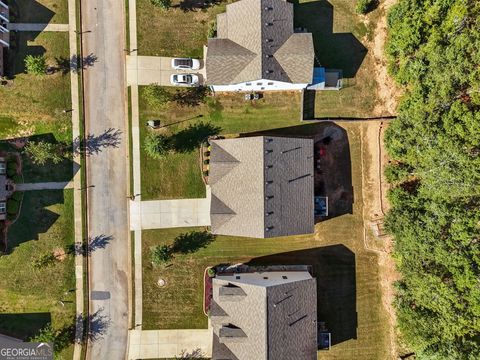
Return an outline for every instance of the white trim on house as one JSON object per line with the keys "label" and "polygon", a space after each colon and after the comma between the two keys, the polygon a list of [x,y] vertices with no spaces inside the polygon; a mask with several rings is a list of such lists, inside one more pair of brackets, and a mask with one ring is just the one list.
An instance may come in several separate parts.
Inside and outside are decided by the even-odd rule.
{"label": "white trim on house", "polygon": [[216,92],[249,92],[254,91],[291,90],[301,90],[307,87],[309,84],[296,84],[278,81],[263,79],[259,79],[261,80],[256,80],[242,83],[226,85],[211,85],[211,88]]}

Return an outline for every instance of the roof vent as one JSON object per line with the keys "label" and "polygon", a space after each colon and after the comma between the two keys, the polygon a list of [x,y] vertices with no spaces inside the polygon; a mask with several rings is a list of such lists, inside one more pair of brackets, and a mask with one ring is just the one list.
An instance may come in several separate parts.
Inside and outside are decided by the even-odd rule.
{"label": "roof vent", "polygon": [[265,57],[267,58],[271,58],[274,56],[270,54],[266,54]]}
{"label": "roof vent", "polygon": [[268,154],[273,152],[273,150],[269,149],[267,150],[265,150],[265,154]]}
{"label": "roof vent", "polygon": [[272,211],[268,211],[270,212],[266,212],[265,215],[268,216],[272,215],[275,213]]}
{"label": "roof vent", "polygon": [[265,229],[267,232],[271,230],[273,230],[274,227],[272,226],[268,226],[270,227],[266,227]]}
{"label": "roof vent", "polygon": [[272,199],[275,197],[272,195],[267,195],[269,196],[265,196],[266,201],[267,200]]}
{"label": "roof vent", "polygon": [[273,39],[270,39],[268,38],[264,40],[268,43],[273,42]]}
{"label": "roof vent", "polygon": [[266,21],[265,26],[273,26],[273,23],[269,22],[267,22]]}
{"label": "roof vent", "polygon": [[264,167],[267,169],[273,168],[273,165],[268,165]]}
{"label": "roof vent", "polygon": [[264,10],[269,11],[273,10],[273,7],[265,7]]}
{"label": "roof vent", "polygon": [[267,180],[269,181],[265,181],[265,183],[266,185],[273,184],[273,181],[271,180]]}
{"label": "roof vent", "polygon": [[265,72],[266,74],[270,74],[273,73],[273,70],[266,70]]}

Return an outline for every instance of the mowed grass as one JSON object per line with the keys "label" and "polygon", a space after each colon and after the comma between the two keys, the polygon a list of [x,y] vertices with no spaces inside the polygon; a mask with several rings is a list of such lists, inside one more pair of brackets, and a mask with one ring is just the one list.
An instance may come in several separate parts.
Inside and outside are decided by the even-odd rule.
{"label": "mowed grass", "polygon": [[[206,103],[201,103],[196,106],[180,105],[172,100],[166,107],[156,108],[145,102],[144,87],[140,87],[140,139],[142,145],[149,129],[143,125],[150,119],[160,119],[164,128],[155,131],[171,136],[193,125],[201,123],[207,123],[217,127],[220,134],[232,134],[250,132],[295,125],[299,123],[300,96],[299,92],[278,92],[265,94],[264,98],[255,102],[246,102],[242,94],[222,94],[209,98]],[[142,146],[141,154],[142,197],[144,200],[153,199],[192,198],[205,197],[205,187],[201,178],[199,149],[173,153],[160,160],[156,160],[148,157]],[[172,88],[171,93],[178,91]]]}
{"label": "mowed grass", "polygon": [[371,116],[377,102],[376,83],[372,56],[368,55],[367,42],[372,39],[374,27],[380,15],[379,9],[369,15],[369,23],[365,22],[364,18],[355,13],[356,2],[340,0],[300,0],[295,3],[294,12],[295,24],[306,28],[313,36],[316,58],[316,66],[323,66],[329,69],[342,69],[344,78],[343,87],[340,91],[317,91],[315,102],[315,117],[366,117]]}
{"label": "mowed grass", "polygon": [[[207,319],[202,310],[203,298],[203,272],[206,267],[222,263],[252,262],[256,264],[296,263],[313,265],[319,288],[319,320],[325,321],[332,332],[332,340],[335,344],[330,351],[319,351],[318,359],[388,359],[388,345],[387,341],[388,323],[381,300],[381,290],[379,285],[377,255],[365,250],[363,242],[361,154],[360,128],[355,125],[340,125],[346,129],[349,138],[354,199],[352,213],[324,221],[316,225],[315,234],[276,239],[255,239],[217,236],[214,242],[192,254],[185,255],[177,254],[168,267],[153,267],[150,262],[150,248],[156,245],[171,244],[178,235],[195,229],[171,229],[143,231],[143,329],[206,328]],[[165,279],[167,285],[160,289],[156,284],[159,278]]]}
{"label": "mowed grass", "polygon": [[[56,66],[56,58],[69,58],[68,33],[48,32],[41,33],[23,32],[15,33],[16,45],[9,54],[8,66],[7,70],[13,81],[11,85],[0,88],[0,138],[11,139],[18,137],[34,136],[38,140],[65,142],[72,142],[71,114],[62,112],[71,108],[70,81],[69,74],[56,73],[52,75],[44,75],[38,76],[25,73],[24,60],[27,54],[46,56],[49,65]],[[53,181],[67,181],[72,179],[72,162],[67,160],[57,165],[35,166],[28,158],[24,157],[24,177],[26,182]]]}
{"label": "mowed grass", "polygon": [[7,72],[9,76],[14,78],[12,86],[0,87],[0,116],[9,117],[16,121],[21,121],[35,125],[42,121],[65,120],[70,119],[70,114],[62,114],[63,109],[71,109],[70,82],[70,75],[59,72],[52,75],[42,75],[38,76],[25,73],[24,58],[28,55],[44,55],[49,65],[56,65],[56,58],[68,58],[68,33],[50,32],[37,33],[29,32],[16,32],[16,45],[9,53]]}
{"label": "mowed grass", "polygon": [[196,8],[182,9],[179,5],[187,3],[181,0],[173,0],[171,9],[163,10],[153,5],[150,0],[137,0],[137,17],[138,49],[139,55],[159,56],[188,57],[203,58],[203,46],[207,41],[207,34],[209,22],[215,19],[217,14],[225,11],[225,6],[229,1],[221,0],[218,5],[214,5],[205,9]]}
{"label": "mowed grass", "polygon": [[[25,339],[33,335],[50,320],[56,329],[62,329],[73,324],[75,315],[75,280],[73,255],[69,255],[62,261],[57,261],[51,266],[39,269],[33,267],[32,262],[45,252],[50,252],[58,248],[64,248],[74,243],[73,222],[73,190],[46,191],[25,192],[20,217],[9,229],[8,238],[9,253],[0,257],[0,332],[9,335]],[[65,359],[72,357],[73,345],[61,353]],[[59,302],[60,300],[64,301],[64,307]]]}
{"label": "mowed grass", "polygon": [[64,24],[68,23],[68,0],[16,0],[14,6],[10,5],[13,10],[13,18],[10,20],[19,23],[47,23]]}

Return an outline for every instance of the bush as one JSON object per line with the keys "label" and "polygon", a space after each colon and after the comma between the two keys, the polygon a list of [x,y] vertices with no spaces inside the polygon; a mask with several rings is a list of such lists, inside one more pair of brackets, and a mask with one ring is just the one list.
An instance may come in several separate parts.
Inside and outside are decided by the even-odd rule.
{"label": "bush", "polygon": [[157,107],[161,107],[165,105],[172,100],[172,95],[166,88],[161,86],[157,84],[152,84],[145,87],[143,94],[147,103],[151,106]]}
{"label": "bush", "polygon": [[209,160],[207,159],[202,162],[206,165],[210,164],[209,163]]}
{"label": "bush", "polygon": [[7,200],[7,213],[11,215],[15,215],[18,213],[20,204],[18,201],[12,198]]}
{"label": "bush", "polygon": [[170,149],[169,139],[163,135],[150,132],[146,137],[144,141],[144,149],[147,155],[155,159],[160,159],[166,156]]}
{"label": "bush", "polygon": [[208,27],[207,34],[207,38],[212,38],[216,37],[217,27],[216,21],[214,20],[213,20],[209,22]]}
{"label": "bush", "polygon": [[358,0],[357,3],[356,8],[356,12],[360,14],[367,14],[367,13],[372,11],[377,7],[378,3],[378,1],[376,0]]}
{"label": "bush", "polygon": [[25,58],[25,64],[26,72],[30,74],[38,75],[42,75],[45,74],[47,67],[46,60],[44,56],[42,55],[32,56],[34,55],[27,55]]}
{"label": "bush", "polygon": [[207,170],[205,171],[203,171],[203,175],[206,176],[210,175],[209,174],[209,171]]}
{"label": "bush", "polygon": [[17,174],[17,169],[18,167],[16,162],[14,161],[10,161],[8,162],[7,163],[7,176],[11,178]]}
{"label": "bush", "polygon": [[23,192],[14,192],[11,197],[11,199],[13,199],[17,201],[18,202],[20,202],[21,201],[23,196]]}
{"label": "bush", "polygon": [[21,184],[23,181],[21,176],[17,174],[16,174],[11,177],[11,178],[15,184]]}
{"label": "bush", "polygon": [[155,6],[165,10],[169,9],[171,6],[171,0],[151,0],[151,3]]}
{"label": "bush", "polygon": [[153,265],[157,266],[167,262],[172,258],[172,253],[170,247],[166,245],[162,245],[162,246],[159,245],[154,247],[151,251],[151,260],[153,264]]}
{"label": "bush", "polygon": [[45,252],[32,262],[32,266],[37,269],[38,269],[50,266],[54,264],[56,260],[55,255],[51,252]]}
{"label": "bush", "polygon": [[208,157],[209,155],[210,157],[210,151],[205,151],[204,154],[204,156]]}
{"label": "bush", "polygon": [[56,144],[43,141],[29,141],[25,147],[25,151],[35,165],[45,165],[46,163],[51,161],[54,164],[58,164],[63,160],[62,153],[62,144]]}
{"label": "bush", "polygon": [[207,271],[207,275],[212,278],[215,277],[216,273],[216,270],[213,268],[208,268]]}

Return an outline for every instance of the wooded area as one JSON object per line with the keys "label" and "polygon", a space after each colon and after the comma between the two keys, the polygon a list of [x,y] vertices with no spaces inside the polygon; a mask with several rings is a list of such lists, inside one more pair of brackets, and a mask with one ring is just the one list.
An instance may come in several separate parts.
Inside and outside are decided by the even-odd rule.
{"label": "wooded area", "polygon": [[393,207],[387,218],[387,227],[395,240],[395,258],[403,279],[396,284],[396,304],[399,327],[404,340],[420,359],[480,359],[480,111],[480,2],[476,0],[400,0],[388,16],[389,38],[386,50],[389,60],[389,72],[406,90],[399,108],[399,117],[389,128],[386,137],[386,146],[392,161],[385,174],[394,186],[388,196]]}

